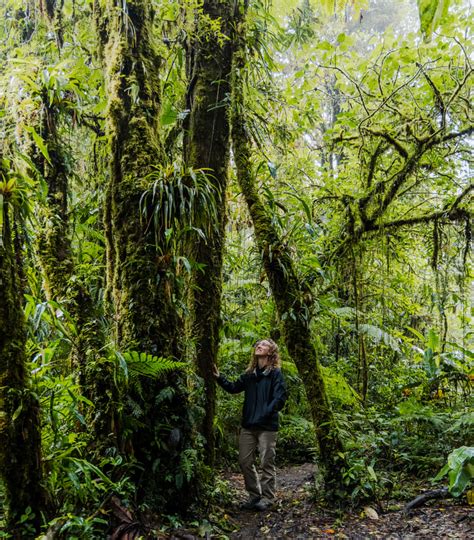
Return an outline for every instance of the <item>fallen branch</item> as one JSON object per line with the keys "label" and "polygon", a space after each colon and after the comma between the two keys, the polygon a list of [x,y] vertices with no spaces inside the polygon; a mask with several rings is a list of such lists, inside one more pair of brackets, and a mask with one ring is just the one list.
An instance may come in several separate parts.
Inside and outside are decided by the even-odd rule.
{"label": "fallen branch", "polygon": [[404,510],[404,514],[408,514],[411,510],[420,506],[421,506],[430,500],[437,499],[442,499],[447,498],[450,496],[449,492],[447,488],[440,488],[442,489],[432,490],[420,495],[405,505]]}

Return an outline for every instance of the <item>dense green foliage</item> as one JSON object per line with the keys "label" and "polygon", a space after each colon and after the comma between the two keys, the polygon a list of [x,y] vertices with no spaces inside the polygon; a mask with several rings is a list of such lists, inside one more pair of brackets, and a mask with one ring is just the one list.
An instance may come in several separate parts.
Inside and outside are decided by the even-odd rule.
{"label": "dense green foliage", "polygon": [[[466,3],[413,1],[372,0],[350,4],[307,0],[226,2],[192,0],[156,2],[97,0],[6,0],[1,4],[0,49],[0,370],[1,500],[9,503],[0,518],[9,528],[0,537],[30,538],[48,529],[59,538],[101,538],[120,522],[117,505],[154,530],[174,524],[181,502],[185,513],[198,515],[227,494],[211,467],[235,467],[242,397],[217,394],[211,378],[213,360],[232,378],[247,367],[253,342],[266,335],[279,343],[290,397],[282,415],[278,458],[281,463],[314,461],[329,466],[327,453],[335,449],[331,497],[341,504],[411,494],[413,479],[442,481],[447,474],[451,494],[461,496],[471,483],[474,439],[472,295],[472,40]],[[21,476],[39,458],[38,477],[30,479],[38,508],[13,506],[12,450],[23,435],[32,447],[16,472]],[[332,426],[314,425],[325,407]],[[308,349],[296,342],[300,329],[305,329]],[[327,400],[314,402],[314,388]],[[323,445],[334,434],[334,445]]]}

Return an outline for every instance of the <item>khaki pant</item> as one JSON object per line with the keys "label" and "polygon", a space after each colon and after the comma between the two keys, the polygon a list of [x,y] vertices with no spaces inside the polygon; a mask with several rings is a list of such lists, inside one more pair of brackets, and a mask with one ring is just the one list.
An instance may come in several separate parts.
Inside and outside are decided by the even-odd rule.
{"label": "khaki pant", "polygon": [[[246,489],[251,498],[258,498],[263,497],[271,502],[275,498],[276,480],[276,468],[275,464],[277,432],[265,431],[255,431],[242,428],[240,433],[239,444],[239,462],[244,478]],[[255,464],[257,447],[258,449],[260,458],[261,478],[259,479]]]}

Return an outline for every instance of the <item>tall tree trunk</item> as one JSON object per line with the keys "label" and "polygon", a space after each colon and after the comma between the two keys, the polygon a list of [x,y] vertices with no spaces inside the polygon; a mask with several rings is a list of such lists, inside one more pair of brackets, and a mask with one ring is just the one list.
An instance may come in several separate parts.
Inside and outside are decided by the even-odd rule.
{"label": "tall tree trunk", "polygon": [[[196,271],[193,277],[193,306],[194,318],[192,330],[195,340],[197,369],[204,382],[205,410],[202,431],[206,439],[207,460],[210,465],[214,460],[214,426],[216,391],[211,366],[216,362],[221,321],[222,268],[226,213],[226,191],[228,179],[230,128],[229,121],[229,105],[231,62],[231,21],[233,13],[233,1],[204,0],[197,25],[196,34],[191,49],[189,95],[191,110],[188,132],[185,137],[185,159],[188,165],[195,169],[206,169],[216,197],[216,212],[205,239],[198,237],[192,247],[192,258],[205,269]],[[207,219],[211,216],[205,207],[198,212]],[[219,23],[216,28],[210,27],[210,21]]]}
{"label": "tall tree trunk", "polygon": [[[12,230],[10,224],[8,206],[6,202],[0,207],[3,217],[3,240],[0,244],[0,428],[0,472],[5,489],[6,501],[6,525],[13,538],[26,538],[29,534],[27,527],[32,524],[38,533],[41,522],[41,512],[45,510],[46,503],[45,494],[41,486],[42,476],[40,420],[38,400],[30,389],[26,364],[26,330],[22,306],[23,302],[17,262],[13,248]],[[31,521],[21,524],[19,519],[28,512],[31,508]],[[2,198],[6,195],[1,193]]]}
{"label": "tall tree trunk", "polygon": [[[290,254],[277,232],[257,190],[251,155],[251,142],[245,123],[245,107],[243,81],[246,63],[246,51],[244,26],[240,20],[239,24],[240,32],[235,42],[233,69],[232,138],[238,181],[249,209],[259,250],[262,254],[264,266],[282,325],[285,342],[289,353],[296,365],[306,390],[319,445],[321,461],[328,494],[332,494],[342,483],[341,472],[343,447],[325,388],[322,372],[312,340],[310,328],[311,315],[308,303],[312,302],[309,291],[299,282]],[[244,18],[243,6],[238,17]]]}
{"label": "tall tree trunk", "polygon": [[[142,219],[141,199],[144,192],[152,184],[149,175],[165,163],[158,130],[160,111],[160,89],[159,68],[161,61],[153,43],[153,12],[151,3],[146,0],[108,0],[98,30],[102,43],[105,62],[108,99],[107,132],[110,143],[110,179],[105,200],[105,224],[107,255],[107,296],[113,306],[116,345],[122,350],[137,350],[164,357],[182,358],[183,323],[176,308],[178,294],[173,257],[163,224],[154,224],[154,220]],[[185,492],[181,489],[183,451],[190,438],[191,423],[189,417],[186,382],[175,374],[166,380],[140,380],[140,389],[127,396],[137,403],[142,412],[126,443],[143,468],[140,480],[141,497],[175,510],[185,502]],[[167,398],[160,392],[166,388]],[[161,180],[167,182],[164,171]]]}

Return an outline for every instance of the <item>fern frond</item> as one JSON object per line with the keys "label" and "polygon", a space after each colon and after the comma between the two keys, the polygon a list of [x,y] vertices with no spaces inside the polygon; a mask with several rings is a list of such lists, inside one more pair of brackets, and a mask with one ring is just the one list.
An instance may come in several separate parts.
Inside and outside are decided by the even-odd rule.
{"label": "fern frond", "polygon": [[127,364],[128,372],[131,376],[136,375],[140,375],[152,378],[157,378],[171,371],[181,370],[187,367],[185,363],[172,360],[168,358],[159,357],[144,352],[132,351],[126,351],[120,354]]}
{"label": "fern frond", "polygon": [[383,342],[386,346],[390,348],[396,352],[400,352],[400,339],[396,337],[382,329],[374,325],[368,324],[360,324],[359,327],[359,332],[366,335],[374,340],[377,344]]}
{"label": "fern frond", "polygon": [[128,407],[129,405],[131,415],[135,418],[139,418],[143,416],[144,412],[141,406],[133,399],[129,396],[128,395],[126,399],[127,403]]}

